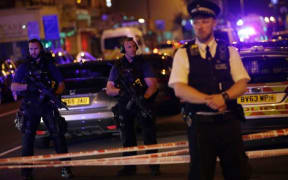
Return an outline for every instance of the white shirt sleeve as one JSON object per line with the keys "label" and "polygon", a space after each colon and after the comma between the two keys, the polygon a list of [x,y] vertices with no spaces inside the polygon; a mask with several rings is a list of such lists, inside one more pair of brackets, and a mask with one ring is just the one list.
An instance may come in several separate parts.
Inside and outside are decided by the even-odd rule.
{"label": "white shirt sleeve", "polygon": [[243,64],[240,56],[236,48],[234,47],[229,46],[230,62],[231,71],[231,75],[234,81],[235,82],[236,82],[242,79],[246,79],[250,80],[250,77],[247,72]]}
{"label": "white shirt sleeve", "polygon": [[189,62],[186,50],[186,48],[182,48],[178,49],[174,57],[173,62],[172,68],[168,84],[169,86],[169,87],[173,88],[174,83],[181,83],[188,84],[189,66]]}

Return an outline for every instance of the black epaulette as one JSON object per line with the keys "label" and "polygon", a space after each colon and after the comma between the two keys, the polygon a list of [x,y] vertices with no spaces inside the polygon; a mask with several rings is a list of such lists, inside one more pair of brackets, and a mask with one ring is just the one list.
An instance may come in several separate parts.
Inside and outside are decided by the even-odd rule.
{"label": "black epaulette", "polygon": [[230,45],[225,41],[220,39],[215,39],[215,40],[217,43],[217,45],[226,46],[226,47]]}
{"label": "black epaulette", "polygon": [[227,42],[219,39],[216,39],[217,44],[219,51],[219,58],[223,60],[228,60],[230,59],[230,55],[228,47],[229,45]]}
{"label": "black epaulette", "polygon": [[182,48],[187,48],[191,46],[193,44],[195,44],[195,39],[185,42],[185,44],[180,47]]}

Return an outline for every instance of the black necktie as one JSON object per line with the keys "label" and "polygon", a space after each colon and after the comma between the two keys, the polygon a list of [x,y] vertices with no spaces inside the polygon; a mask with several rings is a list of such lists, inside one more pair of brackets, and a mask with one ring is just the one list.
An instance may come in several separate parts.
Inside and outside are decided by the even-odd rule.
{"label": "black necktie", "polygon": [[207,44],[206,49],[206,60],[211,60],[212,59],[212,55],[211,55],[209,46]]}

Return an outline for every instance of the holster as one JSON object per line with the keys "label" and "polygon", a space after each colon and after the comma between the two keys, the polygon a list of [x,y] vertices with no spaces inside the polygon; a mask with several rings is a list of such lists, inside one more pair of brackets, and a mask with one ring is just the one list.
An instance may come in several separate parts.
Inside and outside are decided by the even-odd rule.
{"label": "holster", "polygon": [[112,111],[114,114],[114,121],[117,127],[120,127],[121,124],[123,124],[123,116],[121,116],[121,107],[120,103],[117,103],[116,105],[112,107]]}
{"label": "holster", "polygon": [[24,115],[24,110],[22,110],[20,109],[16,114],[15,121],[14,119],[15,126],[20,132],[24,132],[25,128],[24,127],[25,116]]}
{"label": "holster", "polygon": [[[52,126],[50,126],[54,128],[50,129],[52,130],[51,134],[52,136],[55,132],[56,136],[58,134],[65,134],[67,131],[67,123],[65,119],[65,118],[62,117],[57,109],[52,110],[54,111],[53,116],[51,116],[51,119],[47,119],[48,123],[52,123]],[[54,123],[54,126],[53,125]]]}
{"label": "holster", "polygon": [[59,115],[58,114],[57,120],[59,128],[60,133],[65,134],[67,131],[67,123],[64,117],[63,117]]}
{"label": "holster", "polygon": [[237,114],[238,115],[240,120],[244,122],[246,121],[245,115],[244,112],[242,105],[238,104],[233,108],[233,113]]}

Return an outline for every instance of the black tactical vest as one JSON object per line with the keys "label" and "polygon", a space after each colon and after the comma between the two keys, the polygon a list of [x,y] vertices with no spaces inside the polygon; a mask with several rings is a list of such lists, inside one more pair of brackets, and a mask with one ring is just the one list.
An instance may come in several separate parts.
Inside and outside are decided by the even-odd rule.
{"label": "black tactical vest", "polygon": [[[124,56],[123,58],[116,62],[116,67],[120,76],[124,79],[126,83],[128,83],[133,86],[139,95],[143,95],[148,87],[147,86],[145,82],[144,77],[143,71],[142,64],[143,59],[139,58],[139,57],[135,59],[130,63]],[[119,84],[116,79],[116,86],[120,86],[120,84]]]}
{"label": "black tactical vest", "polygon": [[[228,45],[221,41],[217,41],[217,46],[216,53],[214,57],[211,61],[204,59],[200,56],[199,47],[195,43],[195,41],[191,41],[183,47],[187,49],[186,50],[189,60],[189,68],[190,66],[189,75],[189,79],[188,84],[201,92],[208,94],[218,94],[225,91],[231,87],[234,83],[234,82],[230,73],[229,52]],[[185,111],[192,112],[216,112],[204,104],[196,104],[186,103],[186,107]],[[238,103],[233,100],[227,104],[228,110],[234,107]]]}
{"label": "black tactical vest", "polygon": [[[28,58],[26,62],[27,70],[26,76],[32,75],[33,77],[37,79],[37,81],[40,80],[46,87],[50,89],[56,86],[55,83],[55,81],[53,81],[51,73],[48,68],[48,63],[52,63],[46,61],[50,61],[45,58],[41,59],[39,63],[36,63],[35,60]],[[28,91],[26,91],[20,94],[21,95],[25,97],[23,98],[27,101],[39,102],[41,101],[42,102],[46,101],[46,97],[45,99],[40,99],[42,98],[40,93],[38,91],[32,92]],[[28,82],[27,79],[24,81]]]}
{"label": "black tactical vest", "polygon": [[30,60],[28,63],[28,73],[32,74],[39,80],[48,88],[52,88],[52,77],[50,72],[49,71],[48,66],[49,60],[45,59],[41,59],[39,63],[37,64],[34,60]]}

